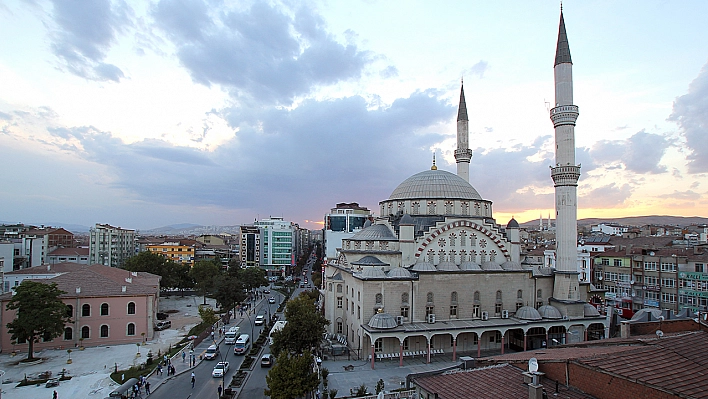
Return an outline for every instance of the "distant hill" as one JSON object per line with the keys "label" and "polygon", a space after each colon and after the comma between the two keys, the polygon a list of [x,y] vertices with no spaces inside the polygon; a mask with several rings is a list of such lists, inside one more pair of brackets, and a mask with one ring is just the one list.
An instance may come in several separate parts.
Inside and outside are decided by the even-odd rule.
{"label": "distant hill", "polygon": [[206,226],[194,224],[185,223],[183,224],[177,224],[146,230],[139,230],[139,234],[144,235],[180,235],[185,236],[192,235],[215,234],[220,234],[224,233],[229,234],[238,234],[239,232],[240,226],[218,226],[214,225],[210,226]]}
{"label": "distant hill", "polygon": [[[686,226],[693,224],[708,224],[708,218],[704,217],[687,217],[677,216],[653,215],[651,216],[640,216],[616,218],[590,218],[578,220],[578,226],[588,226],[593,224],[606,223],[612,223],[629,226],[659,225]],[[539,226],[539,218],[531,221],[519,225],[526,228]],[[543,219],[544,224],[547,223],[547,219]],[[555,223],[555,218],[552,222]]]}

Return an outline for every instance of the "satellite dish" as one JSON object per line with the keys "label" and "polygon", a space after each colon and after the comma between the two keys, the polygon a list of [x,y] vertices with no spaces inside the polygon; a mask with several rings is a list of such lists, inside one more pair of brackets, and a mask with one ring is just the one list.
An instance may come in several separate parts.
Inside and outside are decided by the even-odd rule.
{"label": "satellite dish", "polygon": [[528,364],[528,368],[530,372],[534,373],[538,371],[538,363],[536,358],[530,358]]}
{"label": "satellite dish", "polygon": [[658,338],[662,338],[664,334],[663,331],[659,330],[658,331],[657,329],[656,334]]}

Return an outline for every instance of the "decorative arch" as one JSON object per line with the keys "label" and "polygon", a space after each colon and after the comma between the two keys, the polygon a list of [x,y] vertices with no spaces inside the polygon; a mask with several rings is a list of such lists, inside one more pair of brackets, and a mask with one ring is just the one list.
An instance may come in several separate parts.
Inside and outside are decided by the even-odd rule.
{"label": "decorative arch", "polygon": [[416,258],[420,257],[423,252],[430,244],[437,241],[436,238],[445,232],[452,229],[460,227],[477,231],[487,237],[486,240],[493,242],[497,245],[505,258],[509,258],[510,254],[503,241],[497,234],[485,227],[469,221],[461,220],[457,220],[437,228],[426,237],[417,249],[415,255]]}

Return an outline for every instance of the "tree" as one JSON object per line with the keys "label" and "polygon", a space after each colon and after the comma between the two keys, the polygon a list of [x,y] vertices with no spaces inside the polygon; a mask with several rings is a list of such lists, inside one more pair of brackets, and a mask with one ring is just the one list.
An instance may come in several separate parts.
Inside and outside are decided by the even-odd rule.
{"label": "tree", "polygon": [[211,260],[213,261],[197,261],[188,274],[194,281],[197,289],[200,294],[204,296],[204,304],[206,304],[206,295],[210,293],[214,289],[216,278],[221,275],[221,266],[220,262]]}
{"label": "tree", "polygon": [[268,279],[267,281],[265,270],[258,267],[249,267],[238,269],[238,277],[242,282],[247,290],[251,290],[259,287],[268,285]]}
{"label": "tree", "polygon": [[149,251],[144,251],[130,258],[125,262],[124,269],[133,272],[146,272],[161,276],[161,280],[160,284],[162,288],[178,288],[180,284],[185,282],[180,281],[180,269],[187,265],[179,265],[169,260],[165,257],[157,253]]}
{"label": "tree", "polygon": [[273,344],[270,351],[277,356],[282,351],[292,354],[301,354],[312,350],[318,347],[326,326],[330,323],[322,314],[318,312],[312,299],[306,295],[302,295],[294,299],[288,301],[285,313],[285,317],[288,322],[282,330],[273,334]]}
{"label": "tree", "polygon": [[316,373],[313,372],[313,357],[311,353],[307,351],[302,354],[296,354],[292,355],[285,353],[281,353],[273,367],[267,375],[266,380],[268,388],[264,390],[264,394],[272,399],[290,399],[303,397],[317,388],[319,384],[319,379]]}
{"label": "tree", "polygon": [[25,280],[18,286],[14,288],[15,293],[6,306],[6,310],[16,310],[16,318],[7,324],[8,330],[11,335],[11,339],[17,342],[27,341],[29,347],[27,360],[32,360],[34,344],[41,337],[48,341],[63,334],[65,325],[70,319],[67,306],[61,301],[60,296],[66,292],[59,290],[56,283],[48,284],[29,280]]}
{"label": "tree", "polygon": [[209,307],[203,307],[199,306],[198,312],[202,320],[203,324],[210,326],[217,322],[218,320],[218,316],[216,315],[214,310]]}
{"label": "tree", "polygon": [[245,300],[246,294],[244,291],[244,284],[235,276],[230,273],[226,273],[223,277],[217,280],[213,291],[213,297],[222,309],[231,309],[237,304]]}

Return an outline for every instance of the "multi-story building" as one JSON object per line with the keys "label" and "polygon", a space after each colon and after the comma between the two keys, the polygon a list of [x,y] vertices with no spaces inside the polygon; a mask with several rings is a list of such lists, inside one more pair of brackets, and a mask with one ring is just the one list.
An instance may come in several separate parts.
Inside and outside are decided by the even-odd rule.
{"label": "multi-story building", "polygon": [[181,239],[177,240],[171,240],[165,241],[159,244],[150,244],[146,245],[146,250],[152,252],[157,253],[176,263],[193,266],[195,262],[195,254],[198,246],[201,248],[204,245],[195,240],[189,239]]}
{"label": "multi-story building", "polygon": [[696,248],[693,254],[688,256],[686,267],[680,267],[678,275],[679,279],[678,284],[678,303],[679,309],[687,308],[695,311],[708,312],[708,250],[700,252]]}
{"label": "multi-story building", "polygon": [[240,237],[239,254],[241,265],[241,267],[255,267],[260,266],[261,256],[261,237],[260,228],[253,226],[248,226],[242,225],[240,228]]}
{"label": "multi-story building", "polygon": [[89,256],[89,264],[99,264],[114,267],[119,267],[123,265],[126,260],[136,254],[135,245],[135,230],[125,229],[105,224],[96,224],[90,231]]}
{"label": "multi-story building", "polygon": [[338,250],[341,249],[343,239],[351,237],[357,232],[362,229],[367,220],[373,220],[372,212],[367,208],[361,206],[355,202],[353,203],[340,203],[336,204],[335,208],[331,208],[329,213],[324,217],[324,240],[325,256],[329,259],[335,258]]}
{"label": "multi-story building", "polygon": [[296,240],[294,240],[295,226],[291,221],[284,221],[282,217],[272,217],[254,222],[254,226],[260,230],[262,247],[261,256],[261,262],[260,266],[264,269],[269,277],[278,276],[284,276],[290,266],[295,265],[295,250]]}
{"label": "multi-story building", "polygon": [[67,262],[82,264],[88,264],[89,252],[89,248],[58,248],[48,254],[47,264],[55,264]]}

